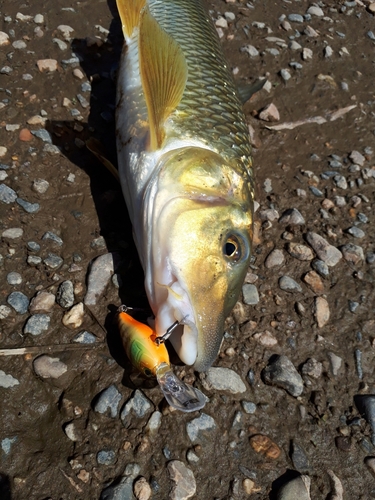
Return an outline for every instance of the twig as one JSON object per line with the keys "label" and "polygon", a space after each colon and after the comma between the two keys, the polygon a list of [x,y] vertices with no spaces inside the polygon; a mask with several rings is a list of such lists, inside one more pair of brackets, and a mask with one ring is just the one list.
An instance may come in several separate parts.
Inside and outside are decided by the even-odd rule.
{"label": "twig", "polygon": [[10,348],[0,349],[0,356],[16,356],[20,355],[38,353],[42,351],[55,351],[76,350],[95,349],[107,345],[103,342],[99,342],[91,344],[73,344],[69,343],[52,345],[30,346],[19,348]]}

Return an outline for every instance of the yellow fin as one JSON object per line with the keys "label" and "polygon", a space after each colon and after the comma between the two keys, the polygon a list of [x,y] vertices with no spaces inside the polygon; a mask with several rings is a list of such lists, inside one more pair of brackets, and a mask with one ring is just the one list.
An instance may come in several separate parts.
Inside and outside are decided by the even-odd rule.
{"label": "yellow fin", "polygon": [[164,125],[166,120],[179,104],[185,88],[187,77],[187,66],[185,57],[179,44],[160,27],[146,7],[141,13],[139,40],[140,74],[149,117],[150,135],[150,144],[152,151],[161,147],[165,136]]}
{"label": "yellow fin", "polygon": [[94,138],[91,138],[86,141],[86,146],[112,174],[119,182],[119,175],[118,171],[112,163],[106,158],[102,152],[103,147],[102,143],[98,140]]}
{"label": "yellow fin", "polygon": [[122,27],[125,38],[131,38],[132,34],[135,27],[139,26],[140,16],[141,11],[146,4],[146,0],[116,0],[117,6],[118,11],[121,19]]}

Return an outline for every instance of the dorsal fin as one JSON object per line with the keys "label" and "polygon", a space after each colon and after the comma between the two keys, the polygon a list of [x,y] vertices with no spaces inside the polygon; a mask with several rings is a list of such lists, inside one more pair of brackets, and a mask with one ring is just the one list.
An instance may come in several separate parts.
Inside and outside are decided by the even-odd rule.
{"label": "dorsal fin", "polygon": [[129,39],[132,35],[135,28],[139,26],[140,18],[140,14],[146,3],[146,0],[116,0],[117,6],[118,11],[121,19],[122,27],[125,39]]}
{"label": "dorsal fin", "polygon": [[146,7],[141,13],[139,33],[139,48],[140,72],[143,90],[148,111],[150,131],[150,146],[153,151],[161,147],[165,136],[164,123],[180,102],[187,82],[187,66],[185,57],[178,43],[162,29]]}

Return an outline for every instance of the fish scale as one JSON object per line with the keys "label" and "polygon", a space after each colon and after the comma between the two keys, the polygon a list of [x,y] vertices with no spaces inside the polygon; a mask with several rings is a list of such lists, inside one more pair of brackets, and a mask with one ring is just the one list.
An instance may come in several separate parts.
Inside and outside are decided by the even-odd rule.
{"label": "fish scale", "polygon": [[184,53],[188,68],[188,77],[185,90],[181,102],[167,124],[167,136],[198,138],[216,152],[226,159],[239,162],[243,170],[250,178],[252,183],[251,158],[251,147],[249,142],[248,129],[232,75],[229,70],[223,56],[218,36],[200,2],[196,0],[176,0],[164,1],[152,0],[148,2],[151,12],[162,28],[178,42]]}

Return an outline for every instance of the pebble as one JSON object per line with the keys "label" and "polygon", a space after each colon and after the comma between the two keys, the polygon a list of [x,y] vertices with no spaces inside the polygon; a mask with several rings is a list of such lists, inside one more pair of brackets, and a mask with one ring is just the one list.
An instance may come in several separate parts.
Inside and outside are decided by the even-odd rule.
{"label": "pebble", "polygon": [[283,251],[279,249],[274,249],[267,257],[265,261],[265,266],[267,269],[271,269],[271,268],[283,265],[285,261],[285,259]]}
{"label": "pebble", "polygon": [[0,171],[0,181],[5,180],[8,176],[8,175],[5,171],[1,170]]}
{"label": "pebble", "polygon": [[15,291],[17,292],[12,292],[7,298],[7,302],[16,312],[20,314],[24,314],[27,312],[29,305],[29,300],[27,296],[21,292]]}
{"label": "pebble", "polygon": [[228,368],[220,367],[210,367],[205,373],[201,373],[200,377],[202,384],[206,390],[214,390],[227,391],[233,394],[242,393],[246,391],[246,387],[239,375],[234,371]]}
{"label": "pebble", "polygon": [[278,342],[277,340],[272,333],[266,330],[266,331],[259,333],[254,334],[253,337],[259,344],[264,346],[265,347],[271,347],[275,346]]}
{"label": "pebble", "polygon": [[1,447],[5,455],[9,455],[12,445],[17,441],[17,437],[13,437],[11,438],[4,438],[1,442]]}
{"label": "pebble", "polygon": [[43,179],[37,179],[33,181],[32,186],[33,190],[41,194],[45,194],[49,187],[49,182]]}
{"label": "pebble", "polygon": [[96,258],[92,263],[88,277],[87,291],[83,302],[87,305],[96,305],[98,299],[102,294],[109,283],[112,275],[119,262],[118,254],[114,253],[107,253]]}
{"label": "pebble", "polygon": [[[365,463],[368,468],[372,473],[374,476],[375,474],[375,457],[366,457],[365,459]],[[374,5],[374,12],[375,10],[375,3]]]}
{"label": "pebble", "polygon": [[314,358],[309,358],[302,366],[302,374],[310,377],[314,379],[318,379],[322,375],[323,369],[323,365]]}
{"label": "pebble", "polygon": [[120,414],[121,421],[126,428],[129,428],[134,420],[134,416],[137,418],[143,418],[153,407],[153,405],[149,399],[144,395],[142,391],[137,389],[134,393],[132,397],[126,402]]}
{"label": "pebble", "polygon": [[35,336],[39,335],[48,330],[50,323],[50,317],[45,314],[35,314],[28,319],[25,325],[24,330],[24,334],[30,334]]}
{"label": "pebble", "polygon": [[41,206],[37,203],[31,203],[20,198],[17,198],[16,200],[17,204],[21,206],[27,213],[35,213],[39,211],[40,207]]}
{"label": "pebble", "polygon": [[22,277],[19,273],[15,272],[9,272],[7,276],[7,280],[8,284],[13,285],[18,285],[22,283]]}
{"label": "pebble", "polygon": [[44,16],[41,14],[37,14],[36,16],[35,14],[34,20],[33,18],[34,23],[39,24],[43,24],[44,22]]}
{"label": "pebble", "polygon": [[247,414],[254,414],[257,408],[257,405],[254,403],[249,401],[245,401],[245,400],[241,402],[242,407]]}
{"label": "pebble", "polygon": [[293,13],[288,15],[288,20],[292,22],[304,23],[304,19],[302,15],[298,14],[295,14]]}
{"label": "pebble", "polygon": [[5,46],[10,44],[9,35],[4,32],[0,31],[0,47]]}
{"label": "pebble", "polygon": [[133,500],[133,482],[139,474],[141,469],[139,465],[135,463],[131,463],[126,466],[123,476],[119,482],[117,478],[113,483],[113,484],[105,488],[102,492],[100,498],[102,500]]}
{"label": "pebble", "polygon": [[22,40],[17,40],[12,43],[13,48],[15,48],[17,50],[21,50],[26,48],[27,47],[26,43]]}
{"label": "pebble", "polygon": [[359,411],[365,418],[368,423],[369,423],[372,430],[372,435],[371,437],[372,443],[375,447],[375,395],[371,394],[366,395],[358,395],[354,397],[355,403]]}
{"label": "pebble", "polygon": [[59,39],[55,38],[52,41],[58,46],[61,51],[67,50],[68,48],[68,44]]}
{"label": "pebble", "polygon": [[261,487],[256,485],[254,481],[252,479],[246,478],[245,478],[242,483],[242,486],[244,491],[247,495],[251,495],[254,493],[258,493],[261,491]]}
{"label": "pebble", "polygon": [[309,186],[309,189],[314,196],[319,197],[323,197],[323,192],[314,186]]}
{"label": "pebble", "polygon": [[74,31],[74,30],[71,26],[65,25],[59,25],[57,28],[62,34],[65,39],[69,41],[71,37],[71,35]]}
{"label": "pebble", "polygon": [[36,296],[32,298],[29,309],[31,314],[39,313],[43,313],[43,312],[47,313],[51,311],[55,304],[55,294],[45,291],[39,291]]}
{"label": "pebble", "polygon": [[84,318],[84,306],[82,302],[80,302],[72,307],[69,311],[65,313],[62,319],[62,323],[68,328],[70,329],[74,329],[78,328],[82,325]]}
{"label": "pebble", "polygon": [[20,130],[19,136],[19,140],[23,141],[24,142],[28,142],[32,140],[32,135],[29,129],[25,128],[24,128]]}
{"label": "pebble", "polygon": [[281,69],[280,72],[281,77],[282,77],[285,82],[289,80],[290,78],[291,80],[291,75],[288,69]]}
{"label": "pebble", "polygon": [[63,244],[63,240],[58,236],[54,233],[50,231],[48,231],[43,235],[42,240],[50,240],[57,244],[58,246],[62,246]]}
{"label": "pebble", "polygon": [[42,59],[37,61],[37,65],[40,72],[55,72],[58,68],[58,64],[57,60],[53,59]]}
{"label": "pebble", "polygon": [[355,226],[348,228],[347,233],[349,234],[356,238],[361,239],[365,237],[365,232],[361,229]]}
{"label": "pebble", "polygon": [[311,49],[307,48],[303,48],[302,57],[304,61],[308,60],[313,58],[313,51]]}
{"label": "pebble", "polygon": [[310,287],[313,292],[317,294],[320,294],[324,293],[324,285],[321,279],[318,274],[314,271],[310,271],[303,277],[303,281]]}
{"label": "pebble", "polygon": [[259,117],[261,120],[269,122],[275,122],[280,120],[280,115],[278,110],[276,106],[272,103],[268,105],[260,112]]}
{"label": "pebble", "polygon": [[151,435],[151,436],[156,435],[161,425],[162,419],[162,413],[158,411],[154,411],[149,419],[145,428],[145,431]]}
{"label": "pebble", "polygon": [[38,129],[40,130],[32,130],[31,133],[35,136],[40,139],[44,142],[52,144],[52,138],[50,134],[47,130],[43,129]]}
{"label": "pebble", "polygon": [[151,498],[152,492],[150,485],[144,477],[140,477],[134,484],[133,488],[135,496],[137,500],[148,500]]}
{"label": "pebble", "polygon": [[83,332],[78,333],[72,340],[77,343],[84,344],[92,344],[96,342],[96,338],[92,333],[85,331],[81,331]]}
{"label": "pebble", "polygon": [[343,207],[347,204],[345,198],[341,196],[335,196],[334,199],[335,205],[338,207]]}
{"label": "pebble", "polygon": [[189,463],[197,463],[199,462],[199,458],[192,450],[188,450],[186,456],[187,459]]}
{"label": "pebble", "polygon": [[23,230],[20,228],[10,228],[2,232],[2,237],[6,239],[12,239],[10,240],[21,238],[23,235]]}
{"label": "pebble", "polygon": [[255,305],[259,303],[259,294],[257,289],[255,285],[245,283],[242,288],[243,298],[244,303],[248,305]]}
{"label": "pebble", "polygon": [[250,57],[255,57],[259,56],[259,51],[253,46],[249,44],[250,45],[248,45],[241,47],[240,51],[249,54]]}
{"label": "pebble", "polygon": [[314,38],[319,36],[318,32],[311,27],[312,26],[307,26],[303,32],[306,36]]}
{"label": "pebble", "polygon": [[267,366],[263,369],[262,374],[266,383],[285,389],[290,394],[295,397],[297,397],[301,395],[303,391],[303,381],[293,364],[286,356],[285,355],[272,357]]}
{"label": "pebble", "polygon": [[334,473],[332,470],[327,470],[327,473],[330,479],[331,487],[331,491],[329,497],[330,500],[343,500],[343,494],[344,492],[341,481],[339,479]]}
{"label": "pebble", "polygon": [[7,151],[8,151],[6,147],[2,146],[0,146],[0,158],[4,157],[6,155]]}
{"label": "pebble", "polygon": [[194,496],[196,489],[196,483],[195,478],[193,472],[182,462],[177,460],[173,460],[168,463],[167,469],[168,468],[169,477],[173,484],[169,494],[169,500],[186,500]]}
{"label": "pebble", "polygon": [[3,319],[7,318],[11,313],[11,309],[8,306],[4,305],[0,305],[0,320]]}
{"label": "pebble", "polygon": [[334,181],[337,187],[341,189],[346,190],[348,187],[347,181],[345,177],[341,175],[335,175],[333,178]]}
{"label": "pebble", "polygon": [[31,266],[31,267],[35,267],[39,265],[42,261],[41,257],[37,256],[32,256],[32,255],[27,257],[27,264]]}
{"label": "pebble", "polygon": [[321,328],[325,326],[328,322],[330,317],[330,312],[328,303],[326,299],[322,297],[316,297],[314,301],[314,312],[317,323],[319,328]]}
{"label": "pebble", "polygon": [[314,270],[323,277],[327,277],[329,274],[329,269],[326,263],[321,260],[317,259],[315,259],[311,264]]}
{"label": "pebble", "polygon": [[260,453],[264,455],[270,459],[277,459],[280,455],[281,451],[277,444],[272,441],[268,436],[261,434],[255,434],[249,438],[249,443],[256,453]]}
{"label": "pebble", "polygon": [[342,254],[337,248],[330,244],[321,236],[316,233],[312,232],[308,232],[306,236],[307,241],[316,253],[319,258],[320,259],[325,262],[328,266],[332,267],[336,265],[342,258]]}
{"label": "pebble", "polygon": [[288,276],[282,276],[279,280],[278,282],[280,289],[284,290],[284,291],[292,293],[297,292],[302,292],[302,287],[293,279]]}
{"label": "pebble", "polygon": [[210,416],[202,412],[200,416],[194,419],[186,424],[186,429],[188,436],[192,443],[196,443],[205,439],[205,438],[209,439],[212,438],[211,432],[217,427],[214,419]]}
{"label": "pebble", "polygon": [[0,200],[4,203],[9,204],[15,202],[17,198],[18,197],[16,192],[11,188],[4,184],[0,184]]}
{"label": "pebble", "polygon": [[62,282],[59,287],[56,296],[56,301],[62,308],[67,309],[73,306],[74,302],[74,289],[73,284],[71,281],[67,280],[67,281]]}
{"label": "pebble", "polygon": [[277,494],[277,500],[311,500],[310,493],[310,488],[311,482],[310,478],[306,475],[301,475],[283,485],[280,489]]}
{"label": "pebble", "polygon": [[290,242],[287,247],[287,250],[290,255],[295,258],[302,261],[311,261],[314,257],[312,250],[308,247],[304,245],[293,242]]}
{"label": "pebble", "polygon": [[301,225],[305,224],[305,220],[301,213],[296,209],[294,208],[293,208],[285,210],[279,220],[279,223],[286,225],[292,224],[295,225]]}
{"label": "pebble", "polygon": [[116,461],[116,453],[112,450],[108,449],[110,450],[101,450],[97,453],[96,458],[98,464],[101,465],[111,465],[115,463]]}
{"label": "pebble", "polygon": [[109,414],[111,418],[116,418],[121,400],[122,396],[114,384],[101,392],[97,397],[96,402],[94,406],[94,411],[101,414]]}
{"label": "pebble", "polygon": [[299,43],[294,40],[293,41],[288,44],[290,45],[288,45],[291,50],[298,50],[302,49],[302,47]]}
{"label": "pebble", "polygon": [[6,374],[3,370],[0,370],[0,387],[6,388],[10,388],[20,384],[20,382],[10,374]]}
{"label": "pebble", "polygon": [[67,370],[67,365],[61,362],[59,358],[53,358],[47,355],[43,355],[36,358],[33,363],[35,373],[39,376],[43,378],[52,378],[56,379],[63,375]]}
{"label": "pebble", "polygon": [[47,267],[51,268],[52,269],[56,269],[60,267],[63,263],[63,259],[57,255],[52,253],[49,253],[48,255],[43,261]]}
{"label": "pebble", "polygon": [[267,221],[271,222],[275,221],[279,218],[279,214],[277,210],[273,209],[265,209],[267,210],[262,210],[259,212],[259,216],[262,221]]}

